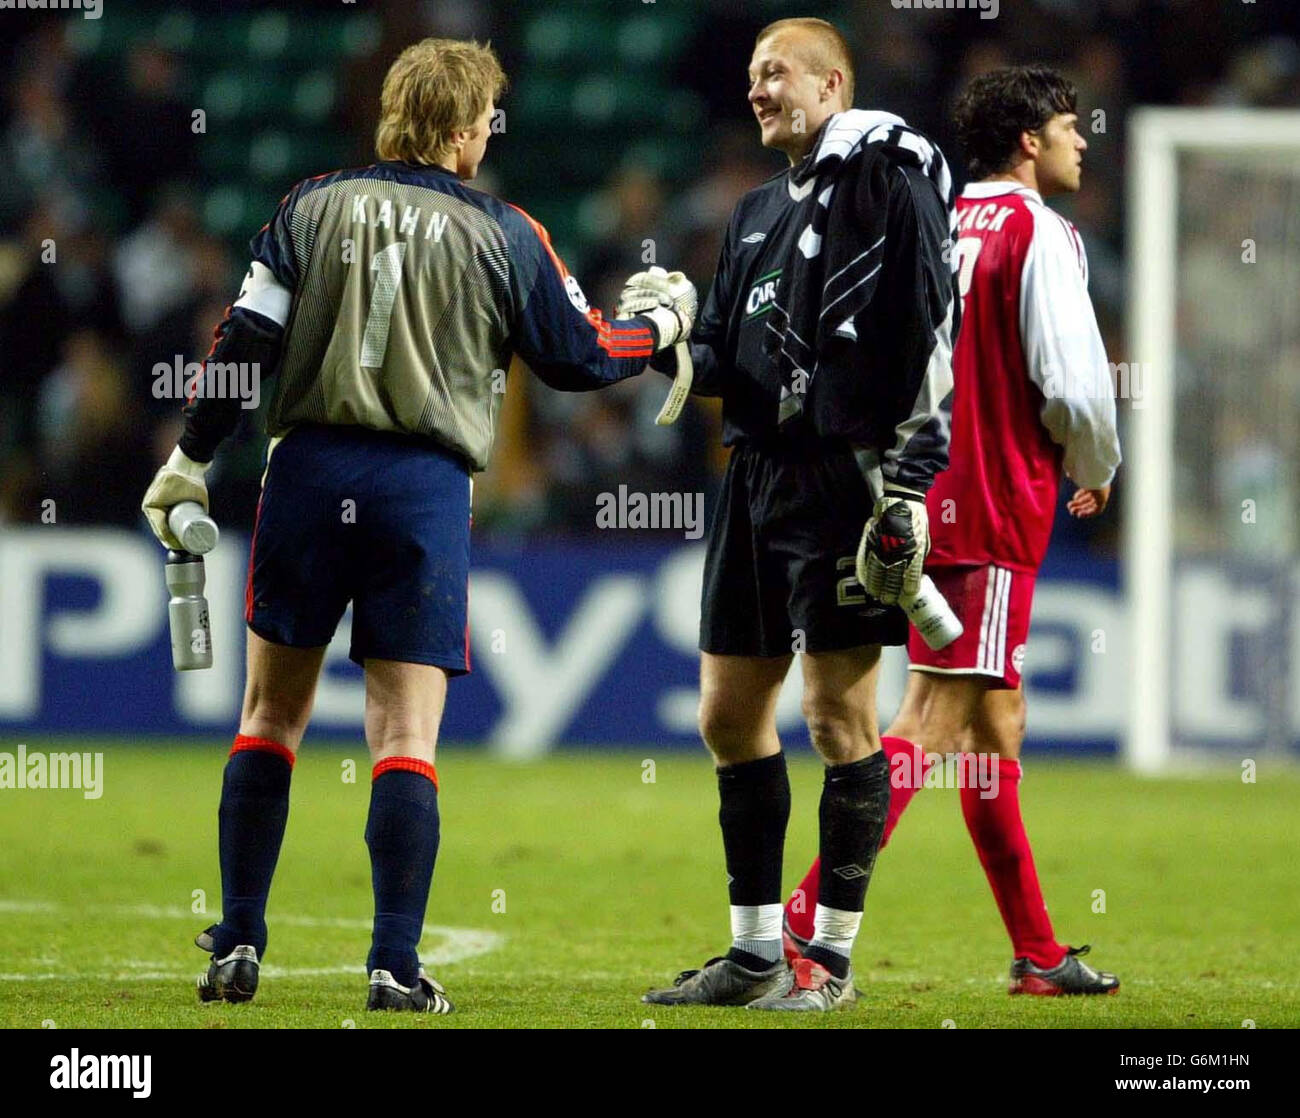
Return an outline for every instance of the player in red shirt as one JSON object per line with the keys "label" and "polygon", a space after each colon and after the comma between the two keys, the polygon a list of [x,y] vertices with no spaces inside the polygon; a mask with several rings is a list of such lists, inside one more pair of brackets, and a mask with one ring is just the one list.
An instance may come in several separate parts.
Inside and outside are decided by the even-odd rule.
{"label": "player in red shirt", "polygon": [[[1078,958],[1088,949],[1058,944],[1043,900],[1017,799],[1026,708],[1021,679],[1035,578],[1047,549],[1062,472],[1078,487],[1067,505],[1072,516],[1089,518],[1104,511],[1120,456],[1109,366],[1087,291],[1087,261],[1076,228],[1044,205],[1043,198],[1079,189],[1084,138],[1077,132],[1076,93],[1070,82],[1046,68],[1014,67],[983,75],[972,82],[957,105],[956,120],[974,180],[959,197],[955,258],[962,301],[962,325],[954,352],[954,404],[950,468],[939,475],[926,500],[933,540],[925,568],[965,626],[961,638],[937,653],[911,632],[909,681],[900,711],[881,741],[891,763],[891,802],[881,848],[925,775],[924,749],[996,757],[993,780],[960,780],[962,812],[1014,947],[1009,992],[1046,995],[1114,993],[1120,985],[1115,975],[1094,971]],[[786,952],[795,955],[812,932],[820,869],[816,862],[786,907]]]}

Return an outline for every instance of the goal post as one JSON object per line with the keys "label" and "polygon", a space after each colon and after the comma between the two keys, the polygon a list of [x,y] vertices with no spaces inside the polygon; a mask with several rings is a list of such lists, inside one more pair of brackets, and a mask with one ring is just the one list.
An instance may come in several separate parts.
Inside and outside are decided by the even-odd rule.
{"label": "goal post", "polygon": [[[1300,110],[1140,108],[1128,118],[1127,241],[1127,358],[1148,370],[1146,398],[1128,407],[1123,485],[1122,568],[1131,639],[1129,706],[1122,751],[1126,765],[1142,773],[1161,773],[1195,752],[1196,734],[1182,735],[1177,698],[1195,685],[1176,679],[1190,627],[1177,625],[1175,585],[1185,555],[1236,578],[1239,560],[1291,565],[1283,550],[1287,529],[1258,534],[1273,542],[1261,550],[1223,531],[1215,540],[1214,519],[1186,495],[1212,486],[1222,428],[1206,423],[1202,410],[1222,410],[1221,405],[1186,382],[1188,364],[1223,377],[1240,374],[1237,362],[1252,363],[1265,382],[1255,406],[1286,405],[1286,366],[1270,364],[1272,347],[1295,345],[1292,375],[1300,384],[1300,323],[1286,312],[1300,292],[1284,290],[1293,275],[1300,285],[1300,209],[1288,216],[1287,209],[1300,206]],[[1199,260],[1200,291],[1209,290],[1214,271],[1213,251],[1222,252],[1222,274],[1232,292],[1201,307],[1186,286],[1192,249]],[[1245,259],[1263,227],[1268,228],[1267,268]],[[1213,237],[1204,237],[1196,219],[1216,211],[1223,219]],[[1289,712],[1259,714],[1268,727],[1292,729]],[[1209,430],[1199,478],[1194,473],[1197,434]],[[1271,515],[1295,515],[1283,484]],[[1286,665],[1287,647],[1278,647],[1277,658],[1292,678],[1300,665]],[[1296,462],[1296,446],[1272,451],[1286,462]],[[1287,705],[1285,687],[1270,689],[1271,702]],[[1238,721],[1247,735],[1253,722],[1243,717]],[[1258,342],[1249,336],[1258,315]],[[1270,640],[1262,620],[1256,630]]]}

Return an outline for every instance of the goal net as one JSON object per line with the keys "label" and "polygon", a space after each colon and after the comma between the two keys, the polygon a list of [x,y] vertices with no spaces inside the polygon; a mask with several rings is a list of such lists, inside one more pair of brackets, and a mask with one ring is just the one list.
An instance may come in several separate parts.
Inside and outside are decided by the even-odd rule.
{"label": "goal net", "polygon": [[1153,773],[1212,761],[1237,763],[1300,758],[1300,467],[1300,111],[1141,109],[1129,120],[1129,361],[1142,367],[1132,398],[1120,405],[1127,418],[1124,493],[1124,590],[1131,622],[1130,703],[1124,752],[1130,766]]}

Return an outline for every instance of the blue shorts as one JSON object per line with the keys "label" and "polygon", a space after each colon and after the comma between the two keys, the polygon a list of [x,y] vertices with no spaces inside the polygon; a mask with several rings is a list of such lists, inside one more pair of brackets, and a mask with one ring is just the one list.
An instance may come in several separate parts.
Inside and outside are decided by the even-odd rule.
{"label": "blue shorts", "polygon": [[245,616],[251,630],[270,642],[299,648],[328,645],[349,601],[353,604],[350,658],[360,664],[369,658],[435,665],[455,676],[469,671],[467,615],[471,475],[467,462],[427,439],[342,426],[301,426],[290,431],[272,453],[259,504],[249,561]]}

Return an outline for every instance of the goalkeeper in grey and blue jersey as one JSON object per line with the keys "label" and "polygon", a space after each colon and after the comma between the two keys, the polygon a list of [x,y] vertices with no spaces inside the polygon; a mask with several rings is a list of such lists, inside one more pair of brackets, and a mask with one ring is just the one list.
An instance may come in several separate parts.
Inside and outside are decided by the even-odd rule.
{"label": "goalkeeper in grey and blue jersey", "polygon": [[[272,440],[253,537],[246,596],[247,684],[238,733],[225,773],[219,820],[224,915],[195,941],[213,957],[198,990],[204,1001],[251,999],[267,939],[265,905],[286,822],[290,773],[310,712],[324,653],[349,602],[353,608],[350,656],[366,670],[365,729],[374,767],[367,828],[375,901],[368,1008],[449,1012],[451,1002],[419,965],[417,951],[439,840],[435,746],[449,676],[468,672],[467,606],[471,473],[487,466],[507,370],[516,355],[553,388],[576,391],[600,388],[640,373],[653,353],[687,337],[694,312],[694,290],[636,317],[607,322],[593,309],[550,245],[546,231],[521,210],[466,186],[483,158],[504,76],[492,50],[473,43],[429,39],[404,50],[385,77],[375,165],[318,176],[297,184],[251,243],[253,260],[239,296],[218,329],[206,364],[246,364],[277,377],[266,420]],[[185,434],[144,497],[144,511],[161,543],[179,549],[166,523],[167,510],[185,500],[208,504],[204,477],[218,445],[238,423],[241,402],[194,393],[185,408]]]}

